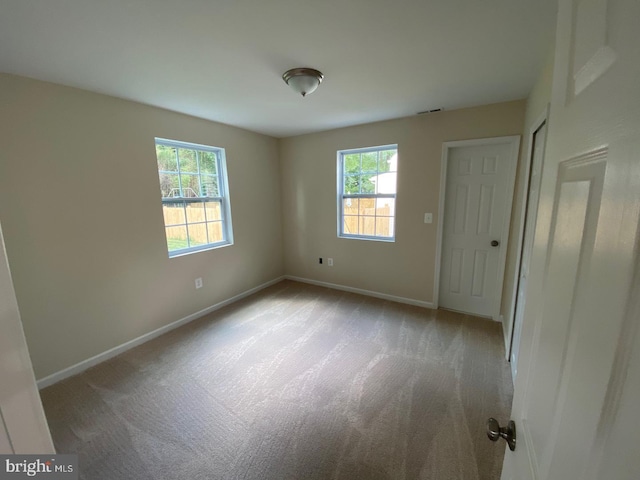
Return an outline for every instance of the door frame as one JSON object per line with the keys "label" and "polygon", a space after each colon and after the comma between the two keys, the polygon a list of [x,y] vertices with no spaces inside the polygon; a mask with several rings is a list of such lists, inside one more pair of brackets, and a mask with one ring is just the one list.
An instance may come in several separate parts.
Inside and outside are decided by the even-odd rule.
{"label": "door frame", "polygon": [[0,369],[0,383],[3,387],[0,391],[0,454],[54,454],[55,450],[41,401],[24,333],[6,252],[1,225],[0,226],[0,351],[5,352]]}
{"label": "door frame", "polygon": [[[524,187],[522,194],[522,202],[517,233],[516,256],[516,260],[512,276],[513,280],[513,289],[511,293],[511,304],[510,309],[506,316],[506,320],[511,326],[510,330],[505,329],[505,350],[506,360],[510,362],[514,347],[513,343],[513,339],[516,323],[516,306],[524,245],[526,240],[525,235],[525,229],[528,213],[530,213],[530,209],[528,209],[528,200],[531,186],[530,181],[534,148],[535,133],[546,123],[547,133],[549,130],[549,116],[550,104],[547,104],[543,111],[532,124],[528,133],[528,143],[526,155],[523,160]],[[542,175],[542,167],[544,164],[544,157],[546,150],[546,138],[543,147],[543,152],[541,170],[538,177],[539,183]],[[515,380],[515,365],[511,365],[512,376]],[[527,232],[527,237],[534,235],[535,230]],[[518,346],[515,346],[517,351]]]}
{"label": "door frame", "polygon": [[500,249],[498,260],[498,272],[503,272],[498,277],[496,287],[497,296],[494,300],[492,319],[499,322],[500,309],[508,244],[509,230],[515,182],[515,177],[518,161],[521,135],[505,136],[443,142],[441,162],[440,190],[439,194],[436,253],[433,298],[434,309],[438,309],[439,301],[439,288],[441,268],[441,262],[445,204],[447,172],[449,153],[451,149],[460,147],[481,146],[500,144],[510,144],[511,150],[510,156],[513,161],[510,166],[508,187],[509,193],[505,211],[508,215],[508,220],[503,226],[500,241],[504,248]]}

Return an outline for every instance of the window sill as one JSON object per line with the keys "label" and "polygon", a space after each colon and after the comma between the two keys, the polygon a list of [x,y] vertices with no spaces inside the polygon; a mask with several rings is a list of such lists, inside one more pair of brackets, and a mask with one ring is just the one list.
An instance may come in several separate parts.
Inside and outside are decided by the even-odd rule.
{"label": "window sill", "polygon": [[213,250],[233,245],[233,242],[226,242],[220,243],[207,245],[200,247],[193,248],[189,249],[176,250],[168,253],[169,258],[175,258],[197,253]]}
{"label": "window sill", "polygon": [[338,238],[353,240],[359,240],[374,241],[386,243],[395,243],[395,237],[375,237],[355,235],[348,235],[338,234]]}

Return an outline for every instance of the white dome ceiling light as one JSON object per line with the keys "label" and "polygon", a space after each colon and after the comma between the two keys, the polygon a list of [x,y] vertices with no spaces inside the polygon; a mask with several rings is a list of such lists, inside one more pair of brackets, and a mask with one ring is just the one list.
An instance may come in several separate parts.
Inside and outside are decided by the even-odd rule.
{"label": "white dome ceiling light", "polygon": [[310,68],[294,68],[285,72],[282,77],[285,82],[295,91],[299,93],[304,97],[308,94],[314,92],[323,80],[324,76],[320,71]]}

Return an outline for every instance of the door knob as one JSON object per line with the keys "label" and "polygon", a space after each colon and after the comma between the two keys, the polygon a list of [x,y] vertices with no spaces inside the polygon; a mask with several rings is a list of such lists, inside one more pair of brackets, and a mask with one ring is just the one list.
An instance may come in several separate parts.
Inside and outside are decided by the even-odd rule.
{"label": "door knob", "polygon": [[498,441],[499,438],[503,438],[507,443],[511,451],[514,451],[516,447],[516,427],[514,421],[510,420],[508,423],[507,427],[501,427],[496,419],[490,417],[487,422],[487,436],[492,441]]}
{"label": "door knob", "polygon": [[497,247],[499,245],[499,241],[495,240],[492,240],[491,242],[491,246],[493,247]]}

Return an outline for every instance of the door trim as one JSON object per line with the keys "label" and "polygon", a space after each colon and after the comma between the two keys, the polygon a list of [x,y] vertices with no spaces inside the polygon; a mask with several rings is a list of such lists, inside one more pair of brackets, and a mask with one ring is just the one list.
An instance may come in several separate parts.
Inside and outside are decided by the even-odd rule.
{"label": "door trim", "polygon": [[7,257],[2,229],[0,224],[0,302],[3,306],[0,310],[0,351],[4,352],[0,373],[0,434],[0,454],[14,453],[23,454],[43,454],[56,453],[36,384],[34,372],[25,337]]}
{"label": "door trim", "polygon": [[510,219],[515,181],[520,145],[520,135],[473,139],[443,142],[441,164],[440,189],[439,195],[438,212],[436,254],[433,297],[434,308],[437,309],[439,305],[439,289],[441,266],[442,244],[445,203],[447,171],[449,152],[452,148],[462,147],[491,145],[508,143],[511,147],[511,157],[513,161],[510,167],[508,188],[510,192],[505,210],[509,216],[500,238],[501,245],[505,247],[500,249],[498,261],[498,271],[503,273],[499,276],[496,288],[497,294],[494,300],[492,319],[499,322],[500,308],[508,243]]}
{"label": "door trim", "polygon": [[[510,331],[503,327],[504,331],[505,349],[506,360],[510,362],[510,358],[513,350],[513,337],[515,330],[515,323],[516,305],[523,249],[525,241],[524,233],[527,217],[528,198],[530,189],[530,180],[535,134],[546,122],[547,132],[549,131],[549,115],[550,105],[547,104],[544,110],[532,124],[528,133],[528,145],[523,167],[525,189],[522,193],[522,203],[518,228],[518,234],[516,248],[516,260],[512,275],[513,281],[513,289],[511,293],[511,304],[510,309],[505,318],[510,322],[511,327]],[[546,139],[543,148],[543,165],[544,163],[544,153],[546,150]],[[515,380],[514,367],[512,364],[512,376]],[[535,232],[528,232],[532,236]],[[540,172],[540,180],[542,173]]]}

